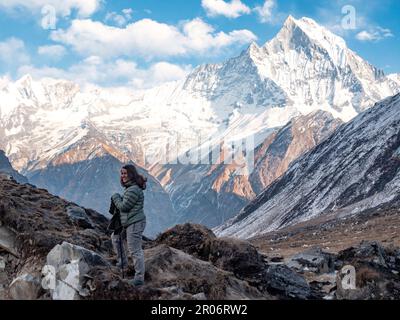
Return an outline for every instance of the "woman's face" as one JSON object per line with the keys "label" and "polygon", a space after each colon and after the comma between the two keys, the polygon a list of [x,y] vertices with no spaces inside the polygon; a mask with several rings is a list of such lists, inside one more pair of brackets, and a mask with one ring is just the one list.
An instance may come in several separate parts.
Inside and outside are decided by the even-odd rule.
{"label": "woman's face", "polygon": [[121,179],[123,183],[124,181],[124,183],[128,181],[129,180],[128,175],[128,173],[126,169],[122,168],[120,174],[121,172]]}

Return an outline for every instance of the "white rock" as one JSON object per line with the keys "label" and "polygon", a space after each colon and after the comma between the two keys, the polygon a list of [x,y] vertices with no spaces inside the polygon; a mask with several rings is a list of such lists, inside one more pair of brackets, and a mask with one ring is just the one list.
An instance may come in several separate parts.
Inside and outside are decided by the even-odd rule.
{"label": "white rock", "polygon": [[207,300],[207,298],[204,292],[199,292],[201,293],[198,293],[194,295],[193,296],[194,299],[197,300]]}
{"label": "white rock", "polygon": [[51,271],[51,266],[54,270],[53,274],[55,275],[54,288],[49,288],[53,300],[76,300],[80,299],[80,296],[85,296],[89,293],[83,287],[83,283],[85,276],[93,266],[105,266],[109,265],[106,260],[96,253],[82,247],[65,242],[60,245],[56,245],[47,255],[47,269]]}
{"label": "white rock", "polygon": [[80,282],[79,264],[79,260],[75,260],[70,263],[61,266],[59,270],[59,275],[61,279],[57,280],[55,289],[52,293],[52,300],[79,300]]}

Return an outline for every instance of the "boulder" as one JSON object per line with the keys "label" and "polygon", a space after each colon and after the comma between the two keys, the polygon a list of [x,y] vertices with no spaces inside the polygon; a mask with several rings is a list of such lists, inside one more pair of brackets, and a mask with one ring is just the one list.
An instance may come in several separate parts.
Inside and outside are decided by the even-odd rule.
{"label": "boulder", "polygon": [[336,298],[339,300],[379,300],[394,299],[398,300],[400,297],[400,282],[393,277],[392,275],[383,273],[373,267],[357,265],[355,267],[355,285],[353,288],[345,287],[343,281],[347,283],[340,271],[337,275],[337,283]]}
{"label": "boulder", "polygon": [[58,279],[52,295],[53,300],[80,300],[80,295],[85,296],[87,295],[82,288],[80,281],[81,281],[81,277],[79,269],[79,260],[74,260],[67,264],[61,265],[58,271]]}
{"label": "boulder", "polygon": [[335,260],[334,255],[323,251],[319,247],[315,247],[306,251],[296,254],[290,258],[287,264],[289,267],[294,269],[299,272],[303,272],[308,271],[316,273],[326,273],[334,271],[334,262]]}
{"label": "boulder", "polygon": [[337,285],[337,278],[336,276],[337,272],[330,272],[332,273],[314,274],[308,274],[307,282],[309,283],[310,287],[315,298],[322,299],[330,300],[334,299]]}
{"label": "boulder", "polygon": [[77,206],[71,205],[66,208],[68,217],[74,224],[82,228],[88,228],[93,229],[94,227],[92,223],[87,215],[85,210],[82,208]]}
{"label": "boulder", "polygon": [[[109,266],[109,264],[103,257],[96,253],[82,247],[65,242],[60,245],[56,245],[47,255],[47,264],[43,270],[45,276],[49,281],[47,286],[51,293],[52,299],[57,300],[76,300],[80,298],[80,296],[85,296],[89,294],[85,288],[85,284],[88,274],[93,267],[102,266]],[[50,284],[54,277],[54,283]]]}
{"label": "boulder", "polygon": [[25,273],[19,276],[12,281],[9,288],[8,293],[11,299],[16,300],[35,300],[39,297],[41,289],[42,289],[41,284],[40,277]]}
{"label": "boulder", "polygon": [[208,260],[208,248],[210,241],[217,238],[212,231],[204,226],[199,224],[185,223],[187,224],[177,225],[167,230],[163,233],[158,236],[155,241],[155,245],[165,244],[169,246],[183,251],[187,253],[195,256],[201,259]]}
{"label": "boulder", "polygon": [[[396,264],[396,258],[397,250],[389,250],[376,241],[363,241],[360,245],[349,248],[339,252],[337,264],[338,269],[336,299],[359,299],[363,300],[392,299],[400,299],[400,281]],[[349,279],[352,279],[352,287],[348,286]],[[349,269],[353,270],[352,273],[344,271]]]}
{"label": "boulder", "polygon": [[284,257],[280,254],[271,254],[271,255],[265,258],[266,261],[271,264],[283,264],[284,262]]}
{"label": "boulder", "polygon": [[387,263],[388,261],[388,257],[385,250],[379,242],[375,241],[362,241],[359,246],[351,247],[339,252],[337,259],[338,259],[338,265],[340,266],[346,263],[350,263],[353,261],[362,260],[371,262],[382,267],[388,267]]}
{"label": "boulder", "polygon": [[180,293],[182,298],[189,293],[193,299],[201,299],[205,298],[210,299],[266,299],[271,296],[264,294],[244,281],[235,278],[233,274],[215,267],[212,263],[201,260],[180,250],[163,245],[160,245],[145,251],[146,273],[145,281],[147,285],[159,288],[170,288],[174,285],[176,293]]}
{"label": "boulder", "polygon": [[3,226],[0,225],[0,249],[6,250],[8,252],[18,257],[18,253],[16,245],[16,238],[14,233],[7,228]]}
{"label": "boulder", "polygon": [[224,270],[230,271],[240,278],[255,277],[263,272],[266,266],[262,257],[254,246],[247,241],[230,238],[218,238],[211,241],[209,247],[209,255],[208,259],[217,267]]}
{"label": "boulder", "polygon": [[263,284],[268,292],[274,295],[277,295],[284,299],[304,299],[311,298],[311,290],[307,282],[304,277],[299,274],[295,272],[285,265],[271,265],[268,269],[264,277],[264,282]]}

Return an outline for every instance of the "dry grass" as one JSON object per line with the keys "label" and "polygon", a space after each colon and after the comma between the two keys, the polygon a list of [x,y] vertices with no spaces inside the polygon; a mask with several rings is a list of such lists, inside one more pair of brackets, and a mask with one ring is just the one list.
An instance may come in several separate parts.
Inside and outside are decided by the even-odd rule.
{"label": "dry grass", "polygon": [[383,210],[385,211],[367,213],[342,219],[328,220],[316,219],[257,237],[250,240],[261,252],[267,255],[280,255],[286,257],[315,246],[319,246],[324,250],[330,252],[335,253],[358,244],[363,240],[374,241],[378,241],[385,246],[400,247],[400,211],[396,209]]}

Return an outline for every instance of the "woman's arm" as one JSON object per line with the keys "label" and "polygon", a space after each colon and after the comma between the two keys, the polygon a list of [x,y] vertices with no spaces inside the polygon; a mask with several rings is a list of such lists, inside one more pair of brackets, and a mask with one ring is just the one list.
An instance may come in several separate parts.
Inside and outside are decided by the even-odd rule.
{"label": "woman's arm", "polygon": [[121,195],[117,193],[112,196],[112,199],[115,205],[119,210],[123,212],[127,212],[133,208],[138,199],[138,197],[137,193],[133,190],[127,190],[122,198]]}

